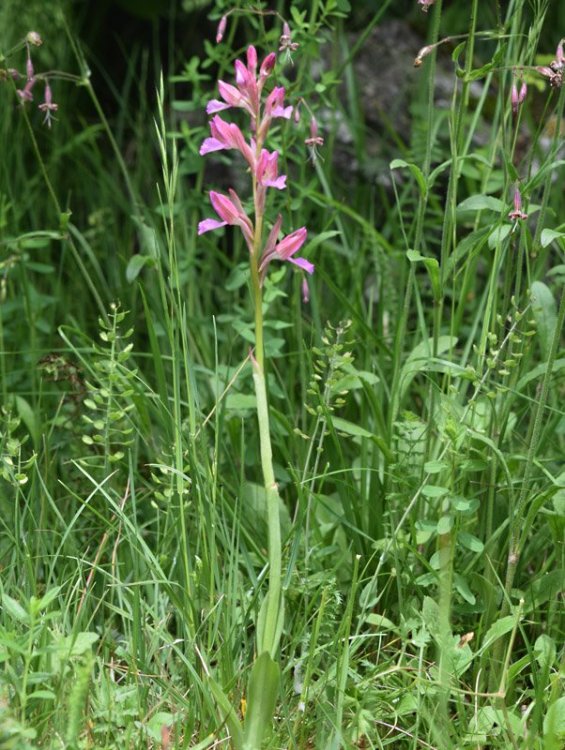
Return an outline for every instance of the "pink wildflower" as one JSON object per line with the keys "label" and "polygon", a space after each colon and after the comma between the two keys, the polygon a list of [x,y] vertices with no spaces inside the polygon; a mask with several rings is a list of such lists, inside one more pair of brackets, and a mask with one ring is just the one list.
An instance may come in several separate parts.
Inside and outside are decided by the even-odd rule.
{"label": "pink wildflower", "polygon": [[285,91],[284,87],[275,87],[267,97],[265,103],[263,115],[258,130],[258,138],[265,138],[273,118],[277,118],[290,119],[293,110],[293,106],[284,107],[284,99]]}
{"label": "pink wildflower", "polygon": [[240,129],[236,124],[225,122],[219,115],[215,115],[210,122],[211,137],[205,139],[200,149],[200,154],[204,155],[214,151],[234,149],[240,151],[248,163],[251,169],[255,169],[255,158],[253,150],[244,137]]}
{"label": "pink wildflower", "polygon": [[520,191],[518,187],[516,187],[514,193],[514,206],[513,211],[509,212],[508,217],[512,220],[525,220],[529,217],[522,209],[522,199]]}
{"label": "pink wildflower", "polygon": [[23,90],[18,89],[17,93],[23,104],[27,101],[31,102],[33,99],[32,89],[35,84],[36,80],[37,79],[33,78],[28,80]]}
{"label": "pink wildflower", "polygon": [[44,123],[51,127],[52,113],[58,110],[58,105],[52,101],[52,93],[51,88],[47,80],[45,83],[44,102],[37,107],[45,113]]}
{"label": "pink wildflower", "polygon": [[282,224],[282,217],[280,213],[268,237],[261,260],[259,268],[262,280],[264,278],[269,263],[274,259],[289,261],[311,275],[314,271],[314,265],[302,257],[297,258],[293,257],[297,251],[301,248],[305,241],[307,236],[307,231],[304,226],[284,238],[279,243],[277,240]]}
{"label": "pink wildflower", "polygon": [[[263,61],[260,67],[259,76],[257,76],[257,54],[255,48],[251,45],[247,51],[247,66],[240,60],[235,60],[235,77],[236,87],[223,81],[218,81],[218,89],[222,100],[214,99],[209,102],[206,108],[207,114],[213,114],[232,107],[244,108],[251,115],[253,128],[254,128],[260,105],[259,100],[262,89],[266,81],[273,69],[277,58],[274,53],[269,54]],[[282,116],[276,114],[272,116]]]}
{"label": "pink wildflower", "polygon": [[244,210],[239,198],[234,190],[230,189],[229,191],[231,199],[224,195],[210,190],[210,200],[214,209],[222,221],[218,221],[214,219],[206,219],[200,222],[198,228],[198,235],[208,232],[227,225],[232,225],[240,227],[251,252],[253,245],[253,227],[251,222]]}
{"label": "pink wildflower", "polygon": [[292,41],[290,27],[286,20],[283,24],[283,31],[280,38],[279,43],[279,52],[286,52],[287,58],[291,63],[292,59],[291,53],[296,51],[300,45],[297,43]]}
{"label": "pink wildflower", "polygon": [[[276,117],[291,119],[293,107],[284,105],[284,87],[275,87],[266,98],[263,107],[261,100],[262,90],[275,65],[276,57],[274,53],[267,55],[259,67],[255,48],[251,45],[247,51],[247,65],[237,59],[235,63],[235,86],[223,81],[217,82],[221,99],[211,100],[207,106],[207,112],[214,115],[210,122],[210,136],[203,141],[200,150],[201,155],[220,150],[234,149],[240,151],[249,165],[252,174],[255,226],[246,213],[236,192],[230,188],[229,197],[213,191],[210,192],[210,199],[219,219],[208,218],[200,222],[198,228],[199,235],[227,225],[240,226],[262,284],[269,264],[273,259],[288,261],[310,274],[314,272],[314,266],[304,258],[294,256],[306,241],[307,231],[304,226],[278,241],[283,217],[279,215],[264,244],[258,234],[263,223],[267,188],[285,190],[287,177],[278,173],[278,151],[269,152],[264,145],[272,119]],[[244,108],[250,116],[253,137],[248,142],[237,125],[225,121],[217,113],[232,107]],[[311,134],[318,144],[324,143],[314,123],[311,127]]]}
{"label": "pink wildflower", "polygon": [[256,176],[259,184],[268,187],[272,187],[281,190],[286,188],[286,175],[278,175],[278,152],[276,151],[269,153],[266,149],[262,149],[257,165],[256,172]]}

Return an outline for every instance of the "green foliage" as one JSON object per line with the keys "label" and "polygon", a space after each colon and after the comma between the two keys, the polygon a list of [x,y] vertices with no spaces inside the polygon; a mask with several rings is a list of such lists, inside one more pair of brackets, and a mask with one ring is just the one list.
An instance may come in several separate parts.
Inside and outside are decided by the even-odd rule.
{"label": "green foliage", "polygon": [[[157,43],[130,36],[124,58],[92,54],[103,7],[83,13],[76,5],[7,2],[0,6],[0,137],[9,147],[0,149],[0,747],[9,750],[117,748],[308,747],[559,749],[564,740],[562,587],[565,573],[564,252],[561,139],[565,94],[534,69],[553,61],[563,19],[562,2],[482,4],[435,3],[424,16],[416,3],[291,2],[284,11],[298,49],[275,71],[301,121],[277,121],[274,139],[289,186],[278,206],[293,225],[309,228],[304,254],[316,263],[308,304],[302,301],[301,277],[283,264],[266,279],[263,291],[274,472],[281,499],[285,624],[280,636],[280,672],[268,654],[254,654],[268,564],[268,536],[249,352],[254,340],[246,247],[231,229],[198,237],[197,225],[208,213],[206,190],[245,182],[220,153],[205,164],[198,151],[207,131],[204,109],[217,79],[232,81],[233,62],[252,41],[262,56],[279,45],[284,4],[177,2],[174,15],[158,20],[183,42],[163,56]],[[409,93],[409,133],[387,121],[387,103],[369,100],[355,62],[363,45],[378,45],[389,57],[376,71],[383,86],[394,68],[391,18],[404,14],[421,36],[420,65]],[[52,71],[58,111],[52,129],[42,128],[38,100],[22,108],[9,67],[25,67],[25,35],[33,28],[44,40],[32,54],[37,71]],[[305,143],[314,114],[325,142],[314,161]],[[529,92],[515,115],[511,109],[511,85],[526,80]],[[528,219],[510,217],[516,185]],[[144,12],[157,29],[157,7],[147,2],[126,20]],[[225,40],[214,45],[214,27],[228,13]],[[400,87],[419,49],[402,56]],[[170,76],[159,78],[164,59]]]}

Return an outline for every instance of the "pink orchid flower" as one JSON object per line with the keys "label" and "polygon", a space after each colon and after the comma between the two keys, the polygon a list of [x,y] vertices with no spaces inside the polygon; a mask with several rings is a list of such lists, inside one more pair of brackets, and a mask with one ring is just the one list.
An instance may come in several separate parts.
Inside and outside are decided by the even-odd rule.
{"label": "pink orchid flower", "polygon": [[256,170],[256,176],[259,184],[266,187],[272,187],[281,190],[286,189],[286,175],[278,175],[278,151],[270,153],[266,149],[262,149],[261,154],[258,160]]}
{"label": "pink orchid flower", "polygon": [[246,214],[239,198],[234,190],[230,189],[229,191],[231,199],[224,195],[210,190],[210,200],[214,209],[222,221],[211,219],[206,219],[200,222],[198,228],[198,235],[208,232],[227,225],[239,226],[241,229],[249,249],[251,253],[253,249],[253,226],[249,218]]}
{"label": "pink orchid flower", "polygon": [[204,155],[214,151],[234,149],[240,151],[248,163],[251,169],[255,169],[255,160],[254,151],[245,139],[240,129],[236,124],[226,122],[217,114],[210,122],[211,137],[205,139],[200,149],[200,154]]}
{"label": "pink orchid flower", "polygon": [[279,242],[277,240],[282,224],[282,217],[280,213],[268,237],[260,264],[259,270],[263,281],[269,263],[274,259],[289,261],[311,275],[314,271],[314,265],[302,257],[297,258],[293,257],[303,245],[307,236],[307,231],[304,226],[288,235]]}
{"label": "pink orchid flower", "polygon": [[223,100],[214,99],[209,102],[206,108],[207,114],[213,114],[232,107],[244,108],[248,111],[254,125],[259,109],[259,102],[262,89],[276,62],[276,55],[272,52],[264,59],[260,67],[259,76],[257,76],[257,54],[255,48],[251,45],[247,51],[247,66],[240,60],[235,60],[235,75],[236,87],[223,81],[218,81],[218,90]]}

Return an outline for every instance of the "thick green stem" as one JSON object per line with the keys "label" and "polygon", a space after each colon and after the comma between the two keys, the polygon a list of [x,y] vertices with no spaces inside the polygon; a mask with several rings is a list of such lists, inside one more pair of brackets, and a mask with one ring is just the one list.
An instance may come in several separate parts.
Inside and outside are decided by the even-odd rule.
{"label": "thick green stem", "polygon": [[[269,550],[269,589],[262,613],[264,619],[258,633],[258,652],[268,651],[273,659],[276,655],[282,625],[280,621],[282,612],[281,588],[282,556],[279,506],[280,500],[273,467],[265,368],[264,343],[263,304],[261,278],[259,268],[262,246],[263,220],[263,207],[259,198],[257,181],[254,174],[252,178],[255,213],[255,224],[253,250],[251,257],[251,276],[255,315],[255,349],[253,367],[253,376],[256,394],[257,412],[259,430],[261,462],[267,507]],[[262,143],[258,137],[256,145],[256,157],[261,153]],[[260,113],[257,112],[256,122],[260,122]]]}

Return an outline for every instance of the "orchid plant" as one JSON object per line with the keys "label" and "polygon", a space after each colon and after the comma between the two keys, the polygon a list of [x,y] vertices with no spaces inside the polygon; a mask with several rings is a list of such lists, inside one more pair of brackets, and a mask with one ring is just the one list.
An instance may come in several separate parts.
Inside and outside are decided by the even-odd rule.
{"label": "orchid plant", "polygon": [[[210,136],[204,140],[200,149],[200,155],[222,150],[238,150],[249,168],[253,205],[252,214],[248,213],[235,190],[229,189],[229,196],[210,190],[210,201],[219,219],[207,218],[200,222],[197,234],[203,234],[227,225],[239,227],[249,252],[251,283],[255,316],[255,348],[251,353],[259,429],[261,461],[264,482],[269,534],[269,588],[260,610],[257,626],[257,658],[252,671],[248,694],[248,707],[244,731],[240,726],[219,686],[215,686],[216,697],[230,729],[234,746],[252,750],[258,749],[267,728],[265,718],[273,715],[278,690],[279,672],[276,656],[284,619],[284,601],[281,588],[282,558],[279,507],[280,499],[273,469],[264,356],[263,311],[263,285],[270,263],[274,260],[288,261],[307,274],[313,274],[314,265],[297,254],[306,241],[307,231],[304,226],[281,237],[283,218],[279,213],[269,229],[265,213],[267,189],[285,190],[287,177],[278,172],[279,152],[265,148],[272,121],[277,118],[290,120],[294,108],[285,105],[285,88],[276,85],[266,96],[264,90],[276,64],[276,53],[269,53],[259,65],[255,46],[248,46],[245,65],[240,59],[235,61],[235,85],[219,80],[218,85],[220,98],[209,101],[206,110],[210,116]],[[224,120],[218,113],[231,108],[243,109],[249,119],[249,140],[245,137],[238,125]]]}

